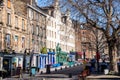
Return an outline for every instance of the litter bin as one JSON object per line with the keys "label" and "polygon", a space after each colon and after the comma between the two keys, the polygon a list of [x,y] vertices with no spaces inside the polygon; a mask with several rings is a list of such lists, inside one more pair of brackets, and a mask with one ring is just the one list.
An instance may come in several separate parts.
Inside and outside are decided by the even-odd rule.
{"label": "litter bin", "polygon": [[2,71],[0,71],[0,80],[2,80],[3,75],[2,77]]}
{"label": "litter bin", "polygon": [[72,78],[72,73],[69,73],[69,78]]}
{"label": "litter bin", "polygon": [[17,67],[16,74],[16,75],[20,75],[21,73],[21,67]]}
{"label": "litter bin", "polygon": [[46,65],[46,73],[49,74],[50,74],[50,66],[52,65]]}
{"label": "litter bin", "polygon": [[109,73],[109,70],[108,69],[104,69],[104,73],[105,75]]}
{"label": "litter bin", "polygon": [[36,72],[36,67],[31,67],[31,72],[32,76],[35,76]]}

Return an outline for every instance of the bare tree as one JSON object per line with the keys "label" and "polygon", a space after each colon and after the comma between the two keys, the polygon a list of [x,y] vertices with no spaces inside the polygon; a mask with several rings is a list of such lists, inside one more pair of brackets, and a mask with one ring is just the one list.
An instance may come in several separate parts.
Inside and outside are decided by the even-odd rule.
{"label": "bare tree", "polygon": [[90,28],[92,29],[87,29],[91,31],[91,32],[92,33],[87,35],[92,35],[92,39],[91,39],[88,37],[91,43],[91,45],[92,45],[94,46],[89,46],[96,52],[97,66],[97,70],[99,73],[99,63],[100,55],[102,58],[105,48],[106,50],[107,44],[106,43],[106,39],[103,33],[99,30],[95,28]]}
{"label": "bare tree", "polygon": [[116,61],[113,59],[115,54],[117,53],[116,50],[117,52],[116,44],[118,36],[117,35],[120,30],[120,12],[119,7],[120,7],[119,3],[120,5],[120,0],[67,0],[66,2],[69,4],[66,4],[68,8],[70,8],[71,9],[73,14],[77,13],[78,16],[79,14],[81,18],[80,19],[81,24],[82,24],[88,27],[95,28],[103,32],[105,36],[107,41],[106,41],[108,45],[108,49],[110,60],[110,70],[115,70],[114,67]]}

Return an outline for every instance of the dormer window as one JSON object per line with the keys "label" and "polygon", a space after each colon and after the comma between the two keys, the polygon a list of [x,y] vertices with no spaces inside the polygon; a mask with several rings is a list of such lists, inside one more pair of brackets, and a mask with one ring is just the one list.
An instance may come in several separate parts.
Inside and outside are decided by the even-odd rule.
{"label": "dormer window", "polygon": [[51,16],[54,17],[54,11],[51,11]]}
{"label": "dormer window", "polygon": [[62,17],[62,22],[66,24],[67,22],[67,16],[63,16],[65,17]]}

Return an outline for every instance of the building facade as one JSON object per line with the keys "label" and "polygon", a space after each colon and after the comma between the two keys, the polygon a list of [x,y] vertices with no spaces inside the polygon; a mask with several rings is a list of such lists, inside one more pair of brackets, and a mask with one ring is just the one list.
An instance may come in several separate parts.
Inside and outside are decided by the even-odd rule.
{"label": "building facade", "polygon": [[44,12],[48,14],[47,17],[47,33],[46,31],[47,38],[47,42],[46,40],[47,46],[46,44],[47,48],[51,49],[55,49],[58,43],[59,43],[63,51],[68,52],[72,50],[75,51],[75,32],[73,26],[72,28],[72,23],[70,18],[70,14],[68,10],[65,15],[64,13],[63,15],[60,11],[59,6],[59,0],[55,0],[53,5],[48,7],[44,7],[43,10],[46,11]]}
{"label": "building facade", "polygon": [[13,49],[16,52],[24,52],[24,49],[28,46],[27,44],[27,40],[26,40],[28,36],[27,23],[27,17],[26,10],[28,10],[24,7],[20,8],[22,9],[18,8],[22,5],[23,6],[25,6],[25,4],[21,2],[17,1],[17,2],[13,0],[14,1],[8,0],[4,0],[3,2],[3,6],[0,11],[1,11],[0,18],[1,26],[0,24],[1,28],[0,35],[1,39],[0,41],[1,45],[0,49],[1,51],[5,50],[9,50],[11,52]]}
{"label": "building facade", "polygon": [[44,47],[46,47],[46,14],[42,12],[40,8],[37,6],[37,2],[35,0],[31,0],[31,3],[29,4],[27,4],[28,16],[27,15],[28,20],[27,18],[28,22],[28,26],[29,34],[29,40],[28,38],[29,43],[28,44],[30,45],[28,49],[33,50],[34,50],[35,53],[40,53],[40,50]]}

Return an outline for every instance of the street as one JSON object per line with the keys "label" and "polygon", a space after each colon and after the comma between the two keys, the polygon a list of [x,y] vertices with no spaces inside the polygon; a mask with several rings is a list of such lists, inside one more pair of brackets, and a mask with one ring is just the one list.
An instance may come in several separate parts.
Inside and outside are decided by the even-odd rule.
{"label": "street", "polygon": [[68,74],[77,75],[83,70],[83,65],[78,65],[80,66],[76,66],[67,68],[61,70],[50,72],[53,74],[63,74],[70,75]]}
{"label": "street", "polygon": [[77,65],[75,66],[74,66],[62,69],[58,69],[57,71],[51,71],[51,73],[49,74],[44,73],[42,74],[37,74],[34,76],[30,77],[29,74],[22,74],[22,77],[20,78],[7,78],[2,80],[78,80],[78,77],[77,76],[82,70],[83,65]]}

